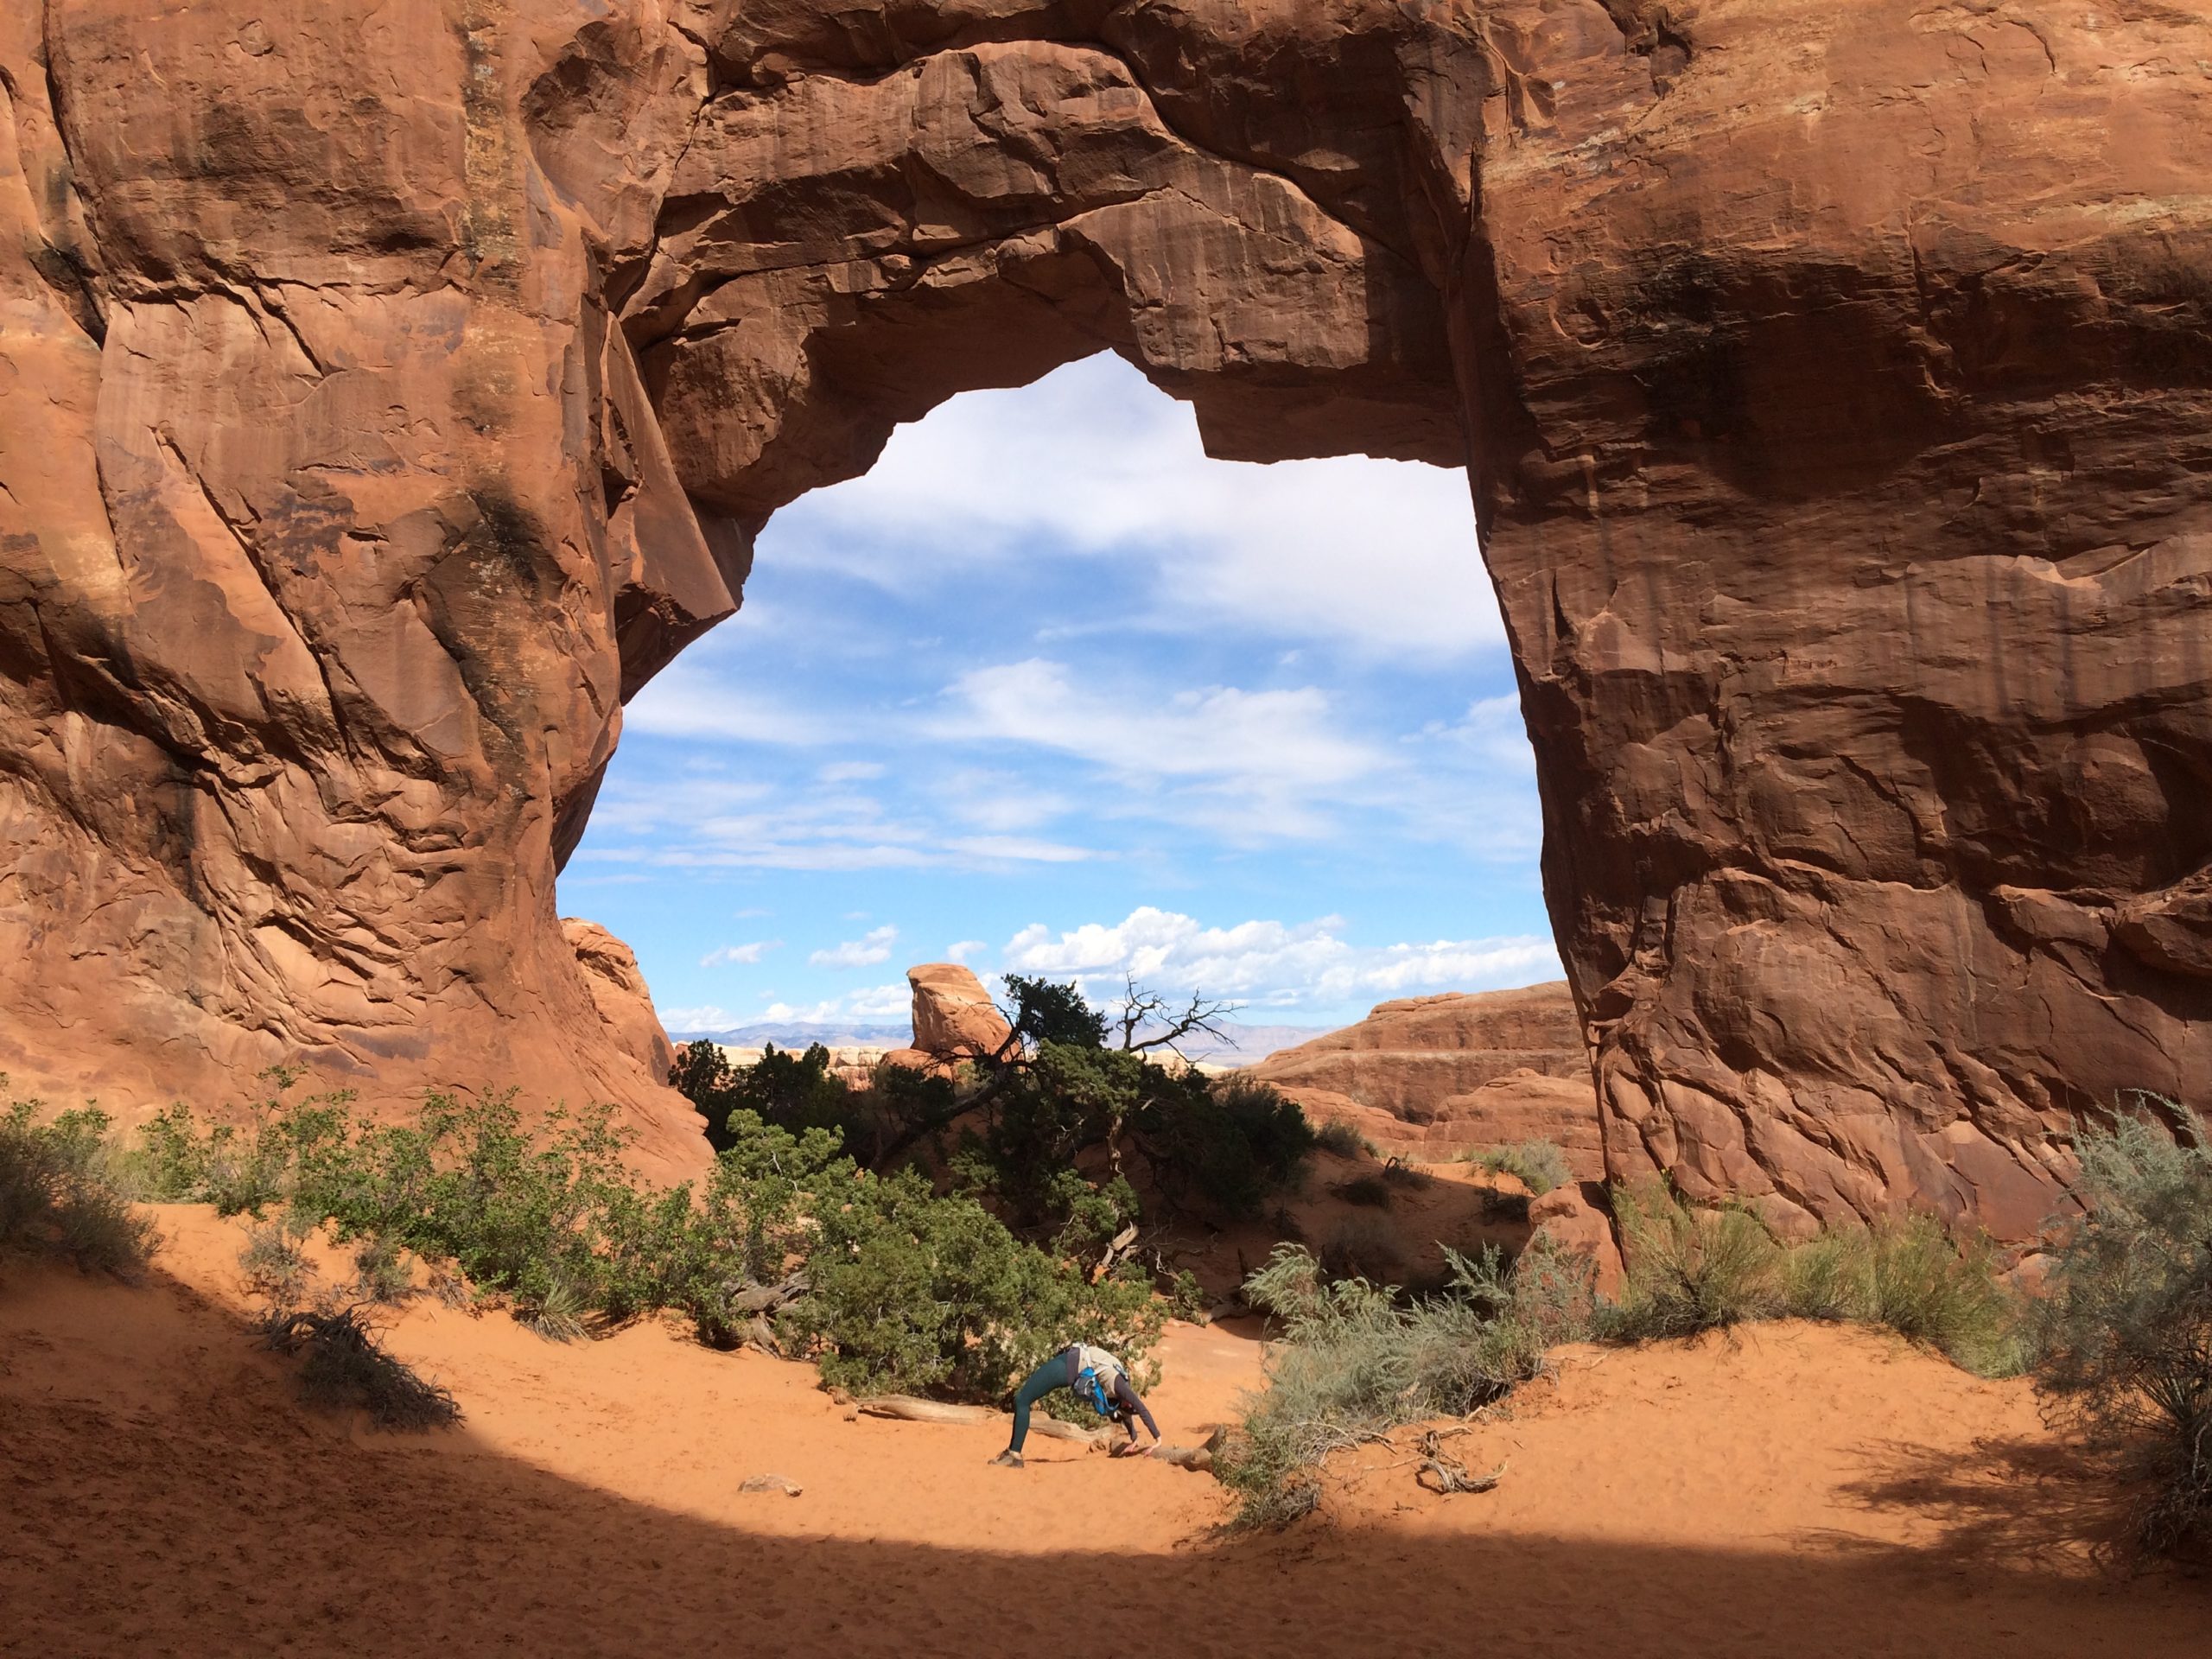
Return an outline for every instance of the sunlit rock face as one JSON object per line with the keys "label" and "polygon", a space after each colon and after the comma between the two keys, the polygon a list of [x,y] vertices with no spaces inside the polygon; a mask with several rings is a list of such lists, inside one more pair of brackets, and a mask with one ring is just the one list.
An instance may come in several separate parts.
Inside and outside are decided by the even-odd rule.
{"label": "sunlit rock face", "polygon": [[1749,1192],[1783,1224],[1922,1203],[2019,1235],[2056,1200],[2069,1116],[2132,1087],[2201,1096],[2212,1059],[2212,24],[2183,7],[1726,0],[1326,4],[641,0],[212,0],[188,8],[32,0],[0,22],[0,1047],[16,1085],[134,1105],[234,1096],[255,1065],[293,1060],[387,1104],[428,1082],[496,1082],[625,1105],[672,1164],[698,1156],[696,1120],[636,1059],[644,1023],[604,1014],[554,911],[553,881],[618,738],[622,700],[738,601],[759,526],[805,489],[865,471],[896,421],[1108,346],[1194,404],[1214,452],[1254,460],[1352,451],[1467,465],[1520,670],[1548,815],[1547,887],[1595,1066],[1612,1173],[1669,1169],[1689,1193]]}

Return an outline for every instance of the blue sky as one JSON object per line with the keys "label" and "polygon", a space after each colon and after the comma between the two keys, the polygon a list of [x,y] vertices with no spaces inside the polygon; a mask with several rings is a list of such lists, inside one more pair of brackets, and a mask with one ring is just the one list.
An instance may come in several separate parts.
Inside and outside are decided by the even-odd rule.
{"label": "blue sky", "polygon": [[689,650],[637,697],[588,831],[560,882],[563,912],[597,919],[633,945],[671,1031],[772,1021],[895,1022],[906,1012],[906,965],[934,959],[1082,979],[1095,994],[1119,990],[1126,969],[1155,988],[1233,999],[1253,1023],[1342,1024],[1387,997],[1526,983],[1559,973],[1538,887],[1539,819],[1529,753],[1463,477],[1436,467],[1357,458],[1254,466],[1205,458],[1192,412],[1106,354],[1018,390],[969,393],[897,432],[870,474],[796,502],[763,532],[742,610]]}

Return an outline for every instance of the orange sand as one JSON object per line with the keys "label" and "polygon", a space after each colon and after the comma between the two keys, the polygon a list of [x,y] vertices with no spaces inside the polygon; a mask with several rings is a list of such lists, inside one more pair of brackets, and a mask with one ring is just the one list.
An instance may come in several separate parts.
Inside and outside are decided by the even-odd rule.
{"label": "orange sand", "polygon": [[[0,1279],[0,1653],[51,1656],[225,1655],[1026,1655],[1080,1649],[1165,1655],[2196,1656],[2212,1651],[2212,1591],[2172,1574],[2121,1580],[2089,1567],[2078,1540],[2101,1522],[2094,1497],[2041,1430],[2024,1385],[1983,1383],[1885,1339],[1808,1326],[1769,1326],[1732,1344],[1564,1354],[1561,1378],[1450,1446],[1471,1468],[1510,1465],[1495,1493],[1440,1498],[1412,1484],[1409,1435],[1341,1460],[1325,1515],[1280,1537],[1223,1542],[1211,1533],[1230,1506],[1210,1478],[1035,1440],[1027,1471],[987,1469],[1001,1433],[847,1417],[797,1364],[707,1351],[658,1326],[569,1347],[544,1343],[499,1314],[474,1319],[425,1303],[397,1319],[391,1346],[457,1393],[468,1421],[437,1437],[387,1437],[299,1409],[284,1365],[243,1335],[236,1225],[181,1207],[160,1212],[168,1245],[143,1289],[12,1265]],[[1257,1344],[1227,1331],[1175,1328],[1154,1404],[1170,1440],[1191,1443],[1257,1378]],[[752,1474],[787,1476],[804,1495],[738,1493]]]}

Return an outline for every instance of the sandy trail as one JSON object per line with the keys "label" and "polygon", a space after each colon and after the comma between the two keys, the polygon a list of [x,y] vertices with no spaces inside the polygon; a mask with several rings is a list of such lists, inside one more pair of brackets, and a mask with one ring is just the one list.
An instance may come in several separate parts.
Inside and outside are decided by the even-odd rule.
{"label": "sandy trail", "polygon": [[[0,1653],[49,1656],[291,1654],[1027,1654],[1081,1644],[1178,1656],[1290,1654],[2204,1656],[2212,1592],[2173,1575],[2120,1581],[2088,1567],[2078,1541],[2096,1506],[2038,1425],[2024,1385],[1982,1383],[1889,1341],[1809,1326],[1769,1327],[1732,1344],[1567,1352],[1560,1381],[1452,1445],[1470,1467],[1511,1464],[1497,1492],[1442,1499],[1415,1488],[1403,1451],[1374,1447],[1347,1461],[1325,1521],[1269,1540],[1217,1541],[1229,1503],[1209,1478],[1041,1441],[1020,1474],[986,1468],[1001,1432],[846,1417],[799,1365],[712,1353],[656,1326],[563,1348],[512,1324],[419,1305],[397,1320],[391,1345],[456,1391],[468,1422],[444,1436],[391,1438],[301,1411],[283,1364],[245,1338],[236,1228],[195,1209],[167,1209],[159,1268],[143,1289],[16,1267],[0,1282]],[[1175,1328],[1154,1404],[1170,1440],[1194,1441],[1258,1376],[1258,1344],[1230,1331]],[[787,1476],[804,1496],[738,1492],[753,1474]]]}

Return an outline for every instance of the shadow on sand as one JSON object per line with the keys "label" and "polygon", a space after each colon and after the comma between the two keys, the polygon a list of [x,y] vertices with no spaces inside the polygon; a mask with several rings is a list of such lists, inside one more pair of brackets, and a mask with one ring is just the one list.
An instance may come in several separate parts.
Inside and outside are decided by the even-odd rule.
{"label": "shadow on sand", "polygon": [[[349,1434],[302,1414],[275,1364],[245,1363],[157,1410],[131,1411],[9,1385],[0,1395],[0,1653],[48,1656],[423,1655],[1027,1656],[1083,1651],[1154,1656],[1306,1655],[1847,1656],[2204,1656],[2212,1604],[2198,1584],[2056,1573],[2002,1508],[2042,1503],[2039,1471],[1898,1470],[1863,1495],[1871,1504],[1908,1504],[1944,1517],[1948,1542],[1924,1552],[1803,1539],[1794,1548],[1722,1553],[1506,1535],[1309,1525],[1284,1537],[1193,1543],[1173,1556],[1116,1553],[1115,1516],[1098,1514],[1094,1552],[1051,1555],[761,1535],[640,1504],[494,1453],[463,1430],[426,1439]],[[192,1343],[238,1344],[237,1320],[187,1294]]]}

